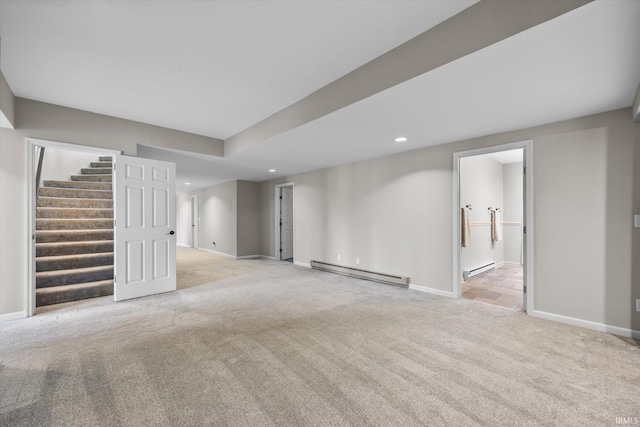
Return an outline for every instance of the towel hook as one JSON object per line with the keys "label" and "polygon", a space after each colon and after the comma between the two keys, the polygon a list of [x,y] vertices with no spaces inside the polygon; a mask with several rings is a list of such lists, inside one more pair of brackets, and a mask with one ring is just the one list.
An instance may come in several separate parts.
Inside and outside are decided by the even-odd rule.
{"label": "towel hook", "polygon": [[471,204],[467,204],[465,207],[470,210],[472,210],[472,208]]}

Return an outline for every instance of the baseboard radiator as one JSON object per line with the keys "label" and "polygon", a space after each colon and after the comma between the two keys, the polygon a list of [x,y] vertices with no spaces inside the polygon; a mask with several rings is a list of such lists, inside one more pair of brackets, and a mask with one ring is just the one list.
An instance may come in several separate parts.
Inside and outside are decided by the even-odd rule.
{"label": "baseboard radiator", "polygon": [[464,280],[467,280],[475,276],[495,268],[496,267],[496,263],[495,262],[492,262],[476,267],[472,269],[463,271],[463,276]]}
{"label": "baseboard radiator", "polygon": [[374,272],[366,270],[343,266],[312,260],[310,264],[312,268],[324,271],[340,274],[357,278],[379,282],[396,286],[408,288],[409,284],[409,278],[407,277],[381,273]]}

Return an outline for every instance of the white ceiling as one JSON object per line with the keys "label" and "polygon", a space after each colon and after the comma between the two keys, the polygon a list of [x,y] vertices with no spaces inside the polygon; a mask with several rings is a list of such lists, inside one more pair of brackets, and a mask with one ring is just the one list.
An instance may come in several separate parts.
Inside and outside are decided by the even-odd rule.
{"label": "white ceiling", "polygon": [[485,154],[500,163],[505,164],[523,162],[523,149],[517,149],[491,153]]}
{"label": "white ceiling", "polygon": [[[640,77],[640,4],[639,0],[594,2],[302,126],[224,158],[204,157],[157,148],[140,147],[138,155],[177,162],[179,192],[237,179],[258,181],[439,144],[533,126],[630,106]],[[107,43],[110,56],[103,57],[90,50],[93,43],[70,40],[76,28],[58,43],[76,66],[85,63],[77,48],[89,50],[85,54],[106,66],[96,68],[89,83],[80,80],[80,91],[69,83],[62,92],[78,93],[77,102],[92,103],[122,114],[99,112],[124,117],[126,109],[127,118],[219,137],[237,132],[422,31],[453,12],[451,3],[462,9],[470,3],[445,2],[219,2],[226,20],[215,23],[227,29],[214,53],[227,52],[220,71],[211,63],[215,58],[197,45],[183,52],[172,38],[201,40],[194,28],[204,13],[188,12],[189,22],[176,18],[176,27],[186,31],[188,35],[156,33],[155,25],[140,31],[118,64],[106,67],[107,59],[122,56],[109,50],[126,42],[117,34],[118,44]],[[21,34],[32,53],[6,52],[7,0],[0,0],[3,69],[11,67],[4,75],[19,96],[67,105],[35,96],[54,83],[33,83],[38,75],[25,77],[25,89],[15,89],[13,79],[33,68],[39,59],[30,57],[47,49],[36,46],[40,36]],[[101,27],[115,27],[133,31],[132,17],[121,17],[123,11],[140,15],[143,4],[149,21],[166,21],[169,11],[179,17],[188,15],[171,1],[155,12],[148,2],[90,2],[97,8],[118,9],[119,13],[99,14],[89,21]],[[117,72],[113,85],[143,86],[133,94],[119,93],[112,98],[101,92],[95,99],[85,96],[85,86],[97,85],[109,73]],[[144,41],[162,40],[149,57],[137,58],[138,47]],[[143,118],[142,104],[160,104],[148,119]],[[65,74],[57,60],[54,65],[44,62],[54,75]],[[439,18],[420,29],[424,18],[437,11]],[[306,23],[285,31],[294,15]],[[344,6],[344,18],[338,19],[334,29],[333,14]],[[189,79],[199,80],[206,71],[208,80],[196,88]],[[392,140],[400,135],[409,137],[408,143],[396,144]],[[25,70],[6,58],[29,64]],[[197,10],[206,6],[198,2],[188,4]],[[268,44],[248,42],[262,38],[270,40]],[[235,32],[233,22],[248,33]],[[178,68],[189,76],[186,82]],[[403,20],[414,23],[405,28]],[[155,84],[143,82],[146,76]],[[93,109],[74,104],[74,108]],[[69,3],[62,8],[68,14]]]}
{"label": "white ceiling", "polygon": [[31,1],[1,0],[0,5],[0,37],[2,41],[2,71],[17,96],[223,139],[241,131],[470,6],[477,0],[452,1],[165,1],[63,1],[59,0]]}

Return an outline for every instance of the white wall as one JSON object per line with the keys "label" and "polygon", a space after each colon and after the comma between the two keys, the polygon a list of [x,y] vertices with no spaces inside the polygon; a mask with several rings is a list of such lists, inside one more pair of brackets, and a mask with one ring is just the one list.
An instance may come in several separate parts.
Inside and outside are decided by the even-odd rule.
{"label": "white wall", "polygon": [[[90,162],[98,162],[100,155],[96,153],[89,153],[46,147],[44,157],[42,171],[42,180],[48,180],[69,181],[71,175],[79,175],[82,168],[90,167]],[[34,170],[36,170],[38,162],[37,155],[34,160]]]}
{"label": "white wall", "polygon": [[[410,276],[412,283],[452,293],[452,227],[452,157],[454,152],[524,140],[533,140],[535,225],[535,310],[640,331],[640,313],[635,313],[635,299],[640,297],[640,232],[632,227],[633,212],[640,204],[640,170],[640,127],[632,122],[630,108],[621,110],[428,148],[287,177],[262,183],[260,187],[261,235],[260,242],[262,254],[274,256],[274,184],[295,182],[295,244],[297,261],[323,260],[335,262],[337,254],[342,254],[342,264],[355,265],[355,256],[360,257],[362,268]],[[594,273],[574,273],[585,269]]]}
{"label": "white wall", "polygon": [[503,208],[502,212],[503,228],[503,247],[504,261],[512,263],[522,263],[522,244],[523,230],[522,226],[523,218],[523,162],[503,164]]}
{"label": "white wall", "polygon": [[489,207],[503,209],[503,164],[486,155],[460,158],[460,200],[462,207],[471,204],[472,209],[469,213],[471,236],[471,246],[461,248],[461,270],[469,270],[493,261],[500,265],[504,260],[503,241],[493,241],[491,237],[490,214]]}
{"label": "white wall", "polygon": [[188,193],[181,193],[176,195],[176,207],[177,211],[176,218],[176,243],[179,245],[188,246],[192,246],[191,237],[191,195]]}

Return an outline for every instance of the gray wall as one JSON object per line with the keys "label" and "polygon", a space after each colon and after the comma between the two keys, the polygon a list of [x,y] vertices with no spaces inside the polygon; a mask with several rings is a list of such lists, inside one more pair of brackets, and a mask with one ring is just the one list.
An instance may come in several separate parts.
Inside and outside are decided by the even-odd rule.
{"label": "gray wall", "polygon": [[505,262],[521,264],[522,260],[522,236],[523,231],[522,227],[523,217],[523,162],[503,164],[503,213],[502,217],[503,223],[503,253]]}
{"label": "gray wall", "polygon": [[11,125],[15,128],[15,115],[14,111],[15,105],[15,97],[2,72],[0,70],[0,110],[5,116]]}
{"label": "gray wall", "polygon": [[177,195],[178,243],[191,246],[190,222],[191,214],[191,196],[198,195],[199,199],[199,247],[212,250],[239,257],[256,255],[260,255],[259,244],[260,232],[258,183],[246,181],[232,181],[196,191]]}
{"label": "gray wall", "polygon": [[[234,256],[237,256],[237,222],[238,218],[237,201],[237,181],[232,181],[226,183],[206,188],[197,192],[199,195],[200,224],[199,222],[199,247],[207,249],[214,250]],[[191,195],[195,193],[188,193]]]}
{"label": "gray wall", "polygon": [[470,203],[473,208],[470,213],[471,246],[461,248],[461,267],[463,271],[468,270],[493,261],[500,265],[504,260],[503,240],[494,242],[491,238],[490,215],[488,207],[504,209],[503,199],[504,195],[503,186],[503,164],[486,155],[460,158],[460,198],[462,207]]}
{"label": "gray wall", "polygon": [[[274,256],[274,184],[290,181],[295,183],[295,231],[296,261],[307,262],[313,259],[335,261],[337,254],[342,254],[342,264],[354,265],[354,258],[359,255],[362,267],[378,271],[409,275],[412,283],[452,292],[452,156],[454,152],[517,141],[533,139],[535,220],[535,293],[537,310],[640,331],[640,314],[635,312],[635,298],[640,298],[640,233],[632,225],[633,212],[640,212],[640,154],[640,127],[632,122],[630,108],[621,110],[414,151],[260,183],[261,219],[260,248],[264,255]],[[566,221],[570,213],[575,217],[584,214],[586,219],[559,230],[559,221]],[[594,272],[590,277],[575,272],[585,268]],[[550,257],[549,253],[560,254],[555,245],[563,247],[562,257]]]}
{"label": "gray wall", "polygon": [[237,208],[238,212],[237,225],[237,256],[245,256],[260,255],[260,250],[259,239],[260,235],[259,231],[260,221],[259,217],[260,213],[259,208],[259,184],[255,182],[243,181],[237,181]]}

